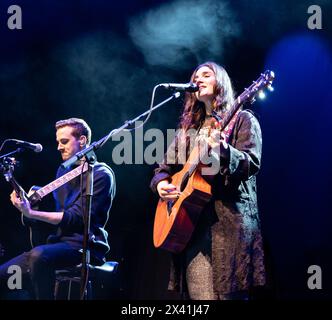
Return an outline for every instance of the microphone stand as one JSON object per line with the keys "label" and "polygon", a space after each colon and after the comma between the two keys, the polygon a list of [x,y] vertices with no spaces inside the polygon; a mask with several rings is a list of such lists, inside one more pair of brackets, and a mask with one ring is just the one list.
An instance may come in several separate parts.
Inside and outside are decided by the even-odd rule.
{"label": "microphone stand", "polygon": [[4,158],[6,158],[11,155],[13,155],[17,153],[20,153],[24,150],[21,148],[17,148],[17,149],[4,155],[0,156],[0,160]]}
{"label": "microphone stand", "polygon": [[8,157],[10,160],[9,156],[17,154],[22,152],[24,150],[21,148],[17,148],[17,149],[6,154],[0,156],[0,171],[1,173],[7,171],[8,171],[8,166],[12,166],[18,163],[16,160],[8,162]]}
{"label": "microphone stand", "polygon": [[85,210],[83,214],[84,227],[83,244],[82,266],[81,275],[80,297],[82,301],[86,296],[86,287],[88,280],[88,274],[90,259],[89,241],[90,235],[91,206],[93,195],[93,185],[94,181],[93,168],[96,161],[95,151],[102,147],[111,137],[125,129],[129,126],[134,124],[136,121],[155,110],[164,105],[168,102],[180,96],[180,92],[175,92],[169,97],[157,105],[153,107],[131,120],[127,120],[121,127],[113,130],[108,134],[99,140],[93,143],[88,147],[78,152],[69,159],[61,164],[62,167],[66,169],[84,157],[85,157],[88,164],[88,167],[86,179],[86,201]]}

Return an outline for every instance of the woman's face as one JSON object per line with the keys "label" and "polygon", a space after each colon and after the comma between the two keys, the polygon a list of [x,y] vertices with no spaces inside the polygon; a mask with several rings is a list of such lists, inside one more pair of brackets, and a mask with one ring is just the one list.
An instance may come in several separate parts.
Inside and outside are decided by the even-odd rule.
{"label": "woman's face", "polygon": [[209,67],[205,66],[204,66],[197,70],[192,82],[196,83],[199,88],[199,89],[195,94],[197,99],[205,104],[211,103],[213,100],[215,96],[215,88],[217,83],[216,78],[214,73]]}

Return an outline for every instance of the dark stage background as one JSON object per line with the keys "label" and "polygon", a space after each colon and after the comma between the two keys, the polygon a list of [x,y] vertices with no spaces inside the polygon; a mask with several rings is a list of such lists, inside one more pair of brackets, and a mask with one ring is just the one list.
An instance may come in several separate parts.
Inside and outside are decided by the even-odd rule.
{"label": "dark stage background", "polygon": [[[207,60],[213,60],[223,65],[229,73],[238,94],[265,70],[270,69],[276,73],[273,92],[263,102],[258,101],[252,106],[259,118],[263,133],[263,158],[258,180],[259,203],[269,276],[269,285],[262,295],[268,299],[327,299],[332,297],[331,218],[332,147],[331,142],[332,61],[331,50],[332,28],[332,1],[246,1],[189,0],[165,1],[86,1],[57,0],[53,1],[2,1],[0,7],[0,142],[12,138],[42,143],[44,151],[38,154],[28,151],[18,157],[21,163],[14,174],[26,190],[33,184],[42,186],[53,180],[61,159],[56,149],[54,124],[57,120],[72,117],[82,117],[92,126],[94,141],[148,108],[153,87],[160,82],[187,82],[195,66]],[[118,276],[99,293],[102,299],[175,299],[179,297],[167,292],[169,253],[153,248],[152,235],[154,214],[157,198],[150,192],[149,185],[154,165],[142,164],[115,164],[111,155],[117,141],[110,141],[98,153],[99,160],[107,162],[115,170],[117,181],[117,194],[107,227],[110,236],[111,250],[108,258],[121,262]],[[6,250],[1,262],[29,248],[27,231],[20,224],[20,217],[9,201],[10,187],[2,177],[0,181],[0,242]],[[164,132],[169,128],[175,128],[181,112],[181,99],[166,105],[153,114],[143,130],[158,128]],[[22,10],[22,30],[9,30],[7,26],[8,8],[12,4],[20,5]],[[307,285],[309,265],[319,265],[322,270],[322,290],[310,290]],[[308,7],[313,4],[319,5],[322,10],[322,29],[310,30],[306,24],[309,18]],[[156,103],[167,97],[168,93],[160,89],[156,96]],[[13,146],[7,145],[2,153],[12,150]],[[51,196],[44,205],[52,201]]]}

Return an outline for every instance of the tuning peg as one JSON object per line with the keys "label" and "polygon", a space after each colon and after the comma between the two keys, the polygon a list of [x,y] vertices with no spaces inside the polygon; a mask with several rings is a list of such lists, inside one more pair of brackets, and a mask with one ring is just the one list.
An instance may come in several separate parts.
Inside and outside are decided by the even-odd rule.
{"label": "tuning peg", "polygon": [[273,85],[268,85],[267,88],[270,92],[273,92],[274,90],[275,89],[271,86]]}

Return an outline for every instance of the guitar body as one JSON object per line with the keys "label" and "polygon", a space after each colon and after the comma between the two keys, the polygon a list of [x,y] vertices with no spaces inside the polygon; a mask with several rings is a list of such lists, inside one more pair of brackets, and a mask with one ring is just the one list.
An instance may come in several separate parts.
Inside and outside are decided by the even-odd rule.
{"label": "guitar body", "polygon": [[[17,161],[13,158],[6,157],[0,164],[0,170],[5,177],[6,181],[11,184],[16,193],[17,197],[21,197],[23,193],[34,210],[38,210],[37,204],[46,196],[63,185],[88,170],[88,166],[86,163],[79,166],[60,177],[43,187],[39,187],[35,186],[31,187],[28,196],[23,189],[18,183],[13,175],[14,169]],[[22,213],[21,216],[21,221],[23,225],[29,228],[30,236],[30,243],[32,247],[40,244],[44,244],[47,237],[54,230],[54,226],[48,223],[25,217]]]}
{"label": "guitar body", "polygon": [[188,160],[183,169],[172,176],[171,183],[176,186],[181,193],[180,197],[174,201],[169,201],[159,200],[156,211],[154,226],[154,232],[153,236],[154,246],[162,248],[174,253],[178,253],[182,251],[190,239],[200,215],[205,206],[210,200],[212,196],[211,189],[211,185],[201,176],[199,168],[189,177],[188,173],[191,163],[190,159],[194,158],[198,150],[194,148]]}

